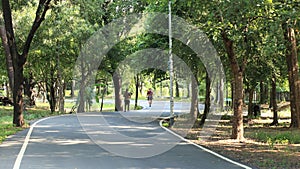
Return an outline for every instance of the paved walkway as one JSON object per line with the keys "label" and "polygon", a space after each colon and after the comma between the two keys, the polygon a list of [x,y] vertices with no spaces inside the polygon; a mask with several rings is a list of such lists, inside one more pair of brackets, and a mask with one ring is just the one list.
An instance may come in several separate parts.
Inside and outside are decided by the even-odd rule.
{"label": "paved walkway", "polygon": [[[152,118],[144,118],[146,121],[134,121],[138,118],[140,119],[146,115],[147,111],[143,110],[137,114],[137,112],[126,112],[128,116],[124,116],[125,112],[115,113],[82,113],[77,115],[70,115],[54,117],[43,119],[33,125],[30,130],[25,130],[7,139],[4,143],[0,145],[0,168],[7,169],[30,169],[76,169],[100,168],[107,169],[145,169],[149,168],[174,169],[202,169],[219,169],[250,168],[242,164],[238,163],[193,144],[159,126],[159,121],[148,120]],[[162,104],[154,103],[148,114],[160,113],[164,109]]]}

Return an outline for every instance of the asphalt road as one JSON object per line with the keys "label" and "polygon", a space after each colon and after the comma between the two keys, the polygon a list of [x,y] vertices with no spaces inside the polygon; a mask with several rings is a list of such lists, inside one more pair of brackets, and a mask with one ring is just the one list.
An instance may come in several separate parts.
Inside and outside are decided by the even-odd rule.
{"label": "asphalt road", "polygon": [[[152,107],[136,112],[94,113],[80,113],[76,115],[70,115],[60,116],[43,119],[34,123],[30,129],[21,132],[7,139],[4,143],[0,145],[0,169],[73,169],[175,169],[222,169],[251,168],[231,160],[188,142],[179,136],[161,127],[158,120],[153,120],[158,116],[167,116],[168,105],[161,102],[154,102]],[[184,113],[187,105],[181,105],[175,104],[176,113]]]}

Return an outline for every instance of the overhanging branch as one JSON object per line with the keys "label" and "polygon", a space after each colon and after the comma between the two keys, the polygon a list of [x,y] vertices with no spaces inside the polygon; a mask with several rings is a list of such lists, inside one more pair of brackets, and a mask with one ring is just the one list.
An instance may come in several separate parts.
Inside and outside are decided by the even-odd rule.
{"label": "overhanging branch", "polygon": [[30,31],[27,38],[24,46],[22,56],[24,57],[21,57],[21,64],[25,64],[27,57],[27,56],[29,52],[30,45],[33,39],[35,33],[40,26],[42,22],[45,18],[46,13],[50,7],[50,4],[51,0],[40,0],[39,3],[36,13],[35,19],[33,23]]}

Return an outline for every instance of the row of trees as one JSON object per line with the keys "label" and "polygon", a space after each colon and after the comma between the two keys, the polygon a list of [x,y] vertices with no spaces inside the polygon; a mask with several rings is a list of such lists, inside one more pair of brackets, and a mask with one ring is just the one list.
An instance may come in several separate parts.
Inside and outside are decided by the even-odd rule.
{"label": "row of trees", "polygon": [[[242,110],[245,91],[249,93],[249,109],[251,106],[253,92],[259,83],[262,93],[268,84],[272,84],[273,94],[277,85],[288,79],[290,92],[291,106],[291,127],[300,128],[300,88],[297,57],[299,45],[299,2],[291,0],[285,1],[265,0],[199,1],[187,0],[189,1],[172,0],[172,8],[173,14],[183,18],[206,33],[215,47],[224,65],[228,82],[231,86],[232,92],[234,113],[232,138],[243,140],[243,115]],[[58,101],[62,112],[63,110],[64,91],[67,85],[72,83],[72,69],[83,44],[95,32],[115,19],[124,16],[134,13],[149,12],[161,12],[166,13],[168,9],[168,1],[145,0],[111,1],[55,0],[32,0],[25,2],[2,0],[1,36],[6,62],[9,84],[13,90],[14,112],[14,124],[21,127],[23,123],[23,98],[24,80],[33,85],[39,84],[46,91],[51,110],[54,111]],[[140,50],[151,48],[168,49],[168,38],[162,35],[150,34],[142,34],[127,39],[118,44],[105,56],[99,69],[103,72],[99,79],[107,79],[107,73],[112,77],[116,89],[115,94],[117,110],[122,109],[121,99],[122,95],[120,76],[113,76],[118,65],[128,56]],[[173,52],[185,61],[192,71],[197,83],[193,83],[192,92],[194,98],[198,96],[197,84],[205,78],[206,84],[206,114],[209,110],[210,80],[203,65],[187,45],[174,39]],[[140,83],[139,79],[144,75],[155,74],[153,82],[159,82],[167,78],[169,74],[153,69],[149,69],[135,76],[137,90]],[[274,112],[276,116],[276,96],[272,102]],[[197,116],[198,110],[192,111]],[[158,54],[156,60],[160,59]],[[84,110],[82,106],[78,108]]]}
{"label": "row of trees", "polygon": [[[241,1],[232,1],[228,2],[222,1],[207,1],[195,2],[191,4],[187,3],[177,3],[180,7],[182,13],[186,13],[186,15],[194,23],[198,25],[210,36],[223,60],[224,65],[232,72],[228,74],[228,79],[232,79],[233,101],[234,112],[232,137],[243,141],[243,117],[242,112],[244,93],[244,88],[248,89],[251,97],[256,86],[260,83],[266,83],[266,79],[272,82],[273,91],[276,89],[276,81],[282,79],[288,78],[291,98],[291,114],[292,118],[291,127],[299,128],[299,92],[300,94],[299,81],[297,52],[299,37],[299,22],[297,22],[299,18],[299,13],[295,11],[299,10],[299,2],[293,1],[250,1],[245,0]],[[276,113],[276,100],[272,100],[275,113]],[[251,98],[250,103],[249,108],[251,108]],[[194,18],[195,14],[199,17]],[[192,13],[185,11],[193,11]]]}

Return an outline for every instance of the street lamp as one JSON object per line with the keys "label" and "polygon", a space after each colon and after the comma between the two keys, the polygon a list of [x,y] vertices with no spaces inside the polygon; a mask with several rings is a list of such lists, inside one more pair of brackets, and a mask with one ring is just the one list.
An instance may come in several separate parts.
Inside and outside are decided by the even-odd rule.
{"label": "street lamp", "polygon": [[173,89],[173,79],[174,75],[173,70],[173,64],[172,47],[172,26],[171,9],[171,2],[170,0],[168,4],[169,12],[169,66],[170,82],[170,125],[173,125],[174,121],[174,106]]}

